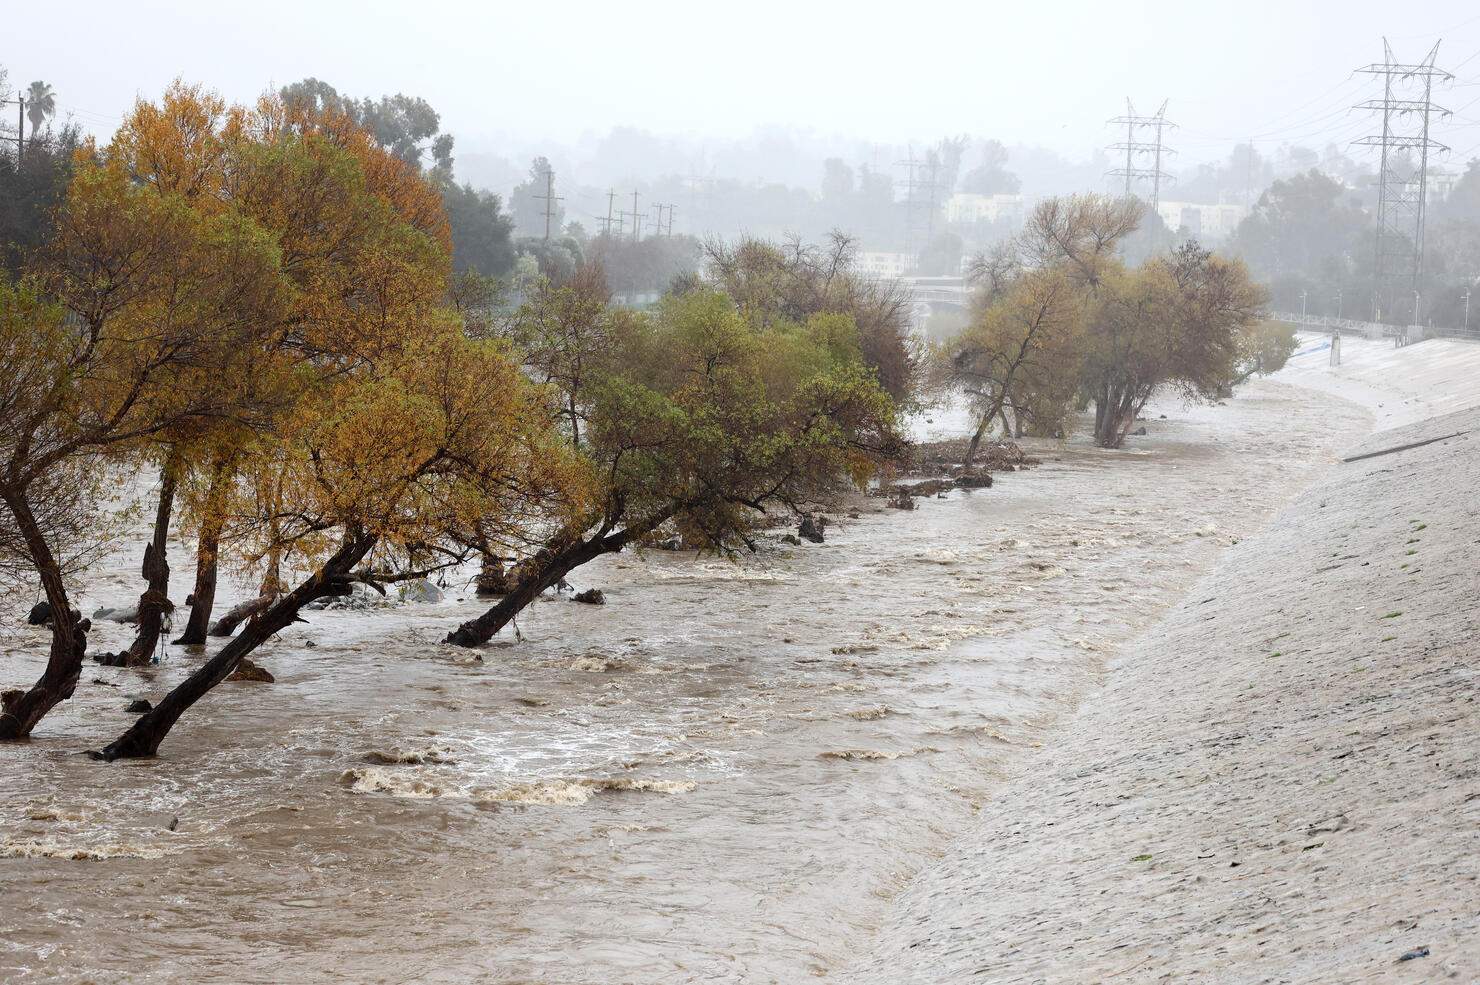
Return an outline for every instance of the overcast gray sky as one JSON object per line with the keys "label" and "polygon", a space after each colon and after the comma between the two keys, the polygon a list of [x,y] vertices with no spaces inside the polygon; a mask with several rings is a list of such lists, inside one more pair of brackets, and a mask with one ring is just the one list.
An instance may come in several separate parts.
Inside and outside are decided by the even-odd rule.
{"label": "overcast gray sky", "polygon": [[61,108],[99,136],[110,133],[137,95],[154,99],[174,76],[205,83],[234,100],[248,100],[268,88],[314,75],[355,96],[403,92],[424,97],[439,111],[460,152],[503,152],[505,144],[567,143],[626,124],[665,134],[735,138],[772,123],[858,139],[900,142],[962,133],[1048,147],[1079,159],[1118,137],[1105,121],[1124,112],[1127,95],[1147,114],[1167,98],[1181,165],[1225,156],[1232,143],[1254,137],[1261,145],[1342,143],[1371,130],[1370,115],[1347,111],[1348,104],[1379,94],[1375,81],[1352,70],[1382,58],[1385,34],[1400,61],[1419,61],[1441,37],[1438,64],[1459,77],[1435,95],[1457,115],[1434,133],[1455,148],[1454,165],[1480,150],[1480,13],[1471,0],[1202,3],[906,0],[896,4],[778,0],[574,3],[332,2],[260,0],[244,4],[66,1],[17,5],[8,16],[3,63],[14,88],[42,78],[55,88]]}

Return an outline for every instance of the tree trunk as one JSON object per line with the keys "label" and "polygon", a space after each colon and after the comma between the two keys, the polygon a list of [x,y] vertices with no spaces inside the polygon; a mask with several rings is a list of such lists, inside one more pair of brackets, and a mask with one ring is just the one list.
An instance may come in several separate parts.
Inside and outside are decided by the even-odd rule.
{"label": "tree trunk", "polygon": [[994,420],[1002,411],[1003,400],[999,397],[988,410],[983,413],[969,444],[963,463],[963,468],[970,468],[978,451],[982,439]]}
{"label": "tree trunk", "polygon": [[221,617],[211,629],[209,635],[215,637],[230,637],[242,621],[266,611],[273,605],[278,597],[273,595],[263,595],[257,598],[238,604]]}
{"label": "tree trunk", "polygon": [[1119,449],[1150,394],[1142,396],[1135,387],[1114,386],[1104,389],[1096,398],[1096,417],[1095,440],[1098,446],[1110,449]]}
{"label": "tree trunk", "polygon": [[196,582],[191,598],[191,612],[183,633],[175,642],[179,644],[205,644],[217,586],[219,566],[219,545],[224,522],[225,499],[232,475],[231,462],[227,456],[220,456],[213,463],[212,474],[198,540]]}
{"label": "tree trunk", "polygon": [[510,575],[503,568],[501,559],[485,552],[482,556],[479,575],[476,580],[476,597],[492,597],[505,595],[509,588]]}
{"label": "tree trunk", "polygon": [[168,597],[170,571],[167,558],[167,540],[179,475],[183,462],[178,447],[172,447],[161,470],[161,485],[152,541],[146,545],[142,570],[147,586],[138,604],[138,631],[132,645],[114,660],[106,661],[115,665],[138,666],[149,663],[161,636],[164,617],[175,608]]}
{"label": "tree trunk", "polygon": [[95,758],[110,761],[121,758],[141,758],[155,755],[162,741],[184,712],[234,671],[245,657],[280,630],[291,624],[305,605],[322,597],[348,595],[352,568],[367,555],[376,540],[373,536],[365,535],[347,541],[319,570],[257,618],[252,619],[240,635],[234,638],[189,677],[177,686],[149,712],[140,717],[130,728],[101,751],[92,753]]}
{"label": "tree trunk", "polygon": [[443,641],[465,647],[474,647],[485,643],[544,591],[557,583],[576,568],[602,555],[621,551],[624,547],[654,530],[677,512],[677,507],[668,507],[617,532],[603,535],[600,531],[585,540],[578,540],[557,551],[542,550],[499,603],[475,619],[462,624]]}
{"label": "tree trunk", "polygon": [[0,694],[0,740],[22,739],[29,736],[37,723],[54,707],[74,694],[82,669],[88,623],[74,621],[60,566],[46,541],[23,493],[13,494],[8,492],[3,494],[4,501],[15,520],[39,576],[52,613],[52,640],[48,662],[41,678],[27,691],[11,690]]}

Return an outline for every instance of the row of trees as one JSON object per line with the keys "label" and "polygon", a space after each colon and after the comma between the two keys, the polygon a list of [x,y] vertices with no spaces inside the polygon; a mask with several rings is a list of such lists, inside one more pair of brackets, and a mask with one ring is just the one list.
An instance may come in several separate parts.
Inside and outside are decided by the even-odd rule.
{"label": "row of trees", "polygon": [[663,530],[720,550],[744,549],[764,509],[799,506],[863,481],[901,450],[895,400],[908,398],[914,366],[902,299],[846,272],[847,241],[822,250],[751,243],[712,246],[715,281],[688,278],[649,313],[615,306],[599,268],[579,265],[563,281],[536,277],[512,310],[494,284],[472,272],[457,273],[442,177],[333,100],[267,97],[251,108],[227,105],[213,93],[176,83],[158,104],[140,101],[108,146],[81,149],[37,246],[0,288],[0,572],[41,585],[52,615],[49,660],[35,684],[0,694],[0,739],[23,738],[79,685],[89,626],[70,605],[78,573],[107,535],[110,493],[122,477],[152,467],[159,477],[152,536],[142,559],[138,638],[108,663],[147,661],[169,613],[167,535],[174,526],[195,535],[195,590],[182,642],[204,641],[223,559],[260,578],[260,596],[216,625],[232,638],[98,755],[106,759],[152,755],[181,716],[312,601],[482,558],[487,566],[521,561],[501,603],[448,638],[474,646],[574,567]]}
{"label": "row of trees", "polygon": [[1007,434],[1065,432],[1075,410],[1093,405],[1095,443],[1119,448],[1153,394],[1169,388],[1189,399],[1213,397],[1256,370],[1272,373],[1292,351],[1292,334],[1261,325],[1267,293],[1252,281],[1242,263],[1215,255],[1191,243],[1128,268],[1120,251],[1141,223],[1144,207],[1133,199],[1077,196],[1040,202],[1021,234],[976,261],[974,272],[981,285],[968,326],[936,353],[937,380],[967,393],[979,421],[968,454],[973,457],[983,436],[1000,421]]}
{"label": "row of trees", "polygon": [[1424,275],[1415,300],[1414,286],[1401,262],[1381,292],[1374,292],[1376,237],[1375,201],[1370,187],[1354,189],[1316,168],[1273,183],[1259,197],[1250,215],[1241,224],[1229,248],[1246,260],[1255,274],[1268,282],[1277,309],[1359,319],[1456,327],[1465,322],[1465,298],[1480,277],[1480,161],[1472,161],[1446,197],[1435,197],[1428,210]]}

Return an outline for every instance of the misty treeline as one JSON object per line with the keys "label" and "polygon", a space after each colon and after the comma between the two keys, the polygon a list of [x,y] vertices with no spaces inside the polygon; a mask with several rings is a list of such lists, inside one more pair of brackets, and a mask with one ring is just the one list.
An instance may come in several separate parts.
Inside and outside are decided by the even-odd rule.
{"label": "misty treeline", "polygon": [[1134,199],[1086,195],[1043,200],[1036,206],[1020,234],[974,261],[971,273],[977,285],[968,326],[933,352],[933,377],[941,387],[965,393],[978,422],[966,457],[969,465],[984,435],[999,424],[1006,435],[1062,435],[1074,425],[1075,412],[1093,407],[1093,438],[1100,447],[1119,448],[1151,397],[1170,390],[1189,400],[1218,397],[1254,373],[1277,371],[1294,349],[1293,329],[1263,321],[1268,292],[1252,281],[1243,262],[1215,255],[1191,241],[1129,267],[1121,251],[1144,217],[1144,206]]}
{"label": "misty treeline", "polygon": [[[447,147],[421,124],[406,139],[319,92],[313,100],[275,95],[235,107],[208,90],[175,83],[158,102],[139,101],[106,146],[83,145],[64,163],[54,147],[50,197],[35,240],[16,244],[0,288],[0,571],[14,585],[41,585],[51,633],[41,678],[0,695],[0,739],[22,739],[76,689],[88,658],[125,666],[148,661],[176,608],[168,594],[170,564],[188,563],[196,575],[182,641],[231,636],[149,711],[95,754],[104,760],[153,755],[178,718],[312,603],[477,561],[503,576],[502,601],[448,639],[476,645],[579,564],[657,536],[723,552],[749,549],[768,511],[795,511],[864,484],[903,451],[896,409],[911,399],[918,359],[908,338],[907,301],[895,288],[854,274],[851,241],[707,244],[708,278],[688,274],[647,311],[617,304],[598,263],[532,277],[516,298],[474,270],[458,270],[441,164]],[[132,517],[118,512],[141,475],[155,475],[146,520],[153,523],[140,563],[137,640],[119,654],[88,653],[89,622],[71,604],[79,575]],[[212,624],[212,607],[223,568],[258,581],[260,594]],[[192,537],[195,557],[169,558],[170,531]],[[407,146],[431,151],[421,167]]]}
{"label": "misty treeline", "polygon": [[[1405,251],[1411,250],[1411,239],[1387,244],[1389,270],[1380,290],[1374,287],[1377,241],[1375,177],[1356,185],[1316,168],[1274,182],[1262,193],[1230,244],[1249,264],[1255,275],[1267,281],[1277,310],[1356,319],[1454,328],[1466,324],[1466,299],[1480,276],[1480,160],[1472,160],[1446,196],[1432,195],[1427,210],[1423,274],[1417,286],[1412,281]],[[1401,173],[1417,167],[1400,161],[1393,166]]]}
{"label": "misty treeline", "polygon": [[523,181],[514,186],[507,205],[499,195],[456,178],[453,137],[440,131],[440,115],[422,98],[398,94],[377,99],[346,97],[326,82],[311,78],[284,87],[279,93],[285,104],[301,113],[338,113],[369,132],[386,151],[420,170],[440,194],[447,213],[453,270],[506,280],[512,287],[514,301],[541,278],[565,280],[586,262],[600,262],[614,291],[627,297],[660,293],[673,278],[697,265],[702,248],[694,237],[649,231],[647,236],[621,234],[614,229],[599,231],[570,217],[562,202],[564,189],[556,185],[553,166],[543,156],[533,160]]}

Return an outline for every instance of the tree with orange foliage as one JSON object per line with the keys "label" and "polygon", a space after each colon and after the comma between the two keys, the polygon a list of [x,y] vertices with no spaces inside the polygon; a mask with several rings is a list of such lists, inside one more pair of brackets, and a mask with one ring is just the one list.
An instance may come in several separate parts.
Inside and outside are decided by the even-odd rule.
{"label": "tree with orange foliage", "polygon": [[[140,100],[103,155],[161,194],[181,195],[195,210],[212,215],[230,209],[272,232],[281,252],[282,272],[289,288],[282,304],[259,324],[264,337],[255,372],[235,376],[212,371],[218,386],[239,388],[241,400],[282,404],[287,370],[294,365],[315,367],[310,372],[337,373],[358,361],[376,358],[388,341],[375,335],[398,331],[401,323],[437,305],[445,292],[445,253],[451,242],[437,192],[412,166],[379,147],[373,137],[344,116],[298,108],[269,95],[251,109],[227,105],[217,93],[176,81],[157,104]],[[160,489],[154,535],[146,551],[139,633],[132,646],[109,662],[138,663],[148,659],[159,636],[169,571],[165,550],[176,488],[199,489],[192,505],[197,521],[196,585],[181,643],[204,643],[214,602],[221,546],[220,498],[243,459],[241,449],[271,418],[184,424],[159,437]],[[263,606],[282,589],[273,564],[264,580]],[[376,309],[403,313],[374,322],[356,313]]]}
{"label": "tree with orange foliage", "polygon": [[314,600],[348,594],[353,581],[376,582],[398,564],[418,565],[436,558],[458,562],[466,556],[467,530],[477,525],[485,542],[528,543],[553,521],[542,504],[555,499],[574,511],[583,507],[583,472],[551,431],[543,398],[499,342],[467,340],[453,319],[434,319],[406,338],[405,345],[305,393],[274,440],[259,449],[253,474],[237,485],[237,520],[256,535],[256,556],[293,553],[304,578],[96,756],[107,760],[153,755],[183,712],[231,674],[256,647],[297,619],[303,608]]}
{"label": "tree with orange foliage", "polygon": [[53,616],[50,659],[40,680],[27,691],[7,691],[0,699],[0,738],[22,738],[58,702],[70,697],[79,676],[87,624],[72,616],[64,562],[56,548],[57,526],[47,527],[36,497],[88,457],[136,445],[186,420],[232,415],[238,408],[213,385],[183,385],[197,367],[209,365],[247,373],[257,326],[281,298],[277,251],[269,236],[241,215],[197,213],[179,194],[164,194],[137,184],[119,167],[93,164],[78,170],[58,217],[58,227],[36,282],[0,286],[5,299],[0,364],[0,500],[5,506],[8,535],[38,574]]}

